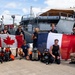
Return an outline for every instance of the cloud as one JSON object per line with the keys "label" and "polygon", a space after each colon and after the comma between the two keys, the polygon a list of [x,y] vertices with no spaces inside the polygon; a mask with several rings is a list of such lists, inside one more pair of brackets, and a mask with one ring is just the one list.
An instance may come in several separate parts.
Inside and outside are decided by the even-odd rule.
{"label": "cloud", "polygon": [[8,3],[5,7],[6,8],[16,8],[17,6],[18,5],[14,2],[10,2],[12,3]]}
{"label": "cloud", "polygon": [[[63,9],[63,8],[75,7],[75,0],[43,0],[44,4],[43,4],[43,8],[39,6],[38,7],[37,6],[32,8],[33,12],[35,16],[36,14],[38,15],[48,10],[53,8],[57,8],[57,9],[62,8]],[[25,8],[25,6],[24,7],[25,3],[24,4],[18,1],[17,3],[16,2],[10,2],[4,6],[5,8],[4,12],[0,15],[0,18],[2,15],[4,15],[4,23],[8,23],[9,24],[9,23],[12,23],[12,19],[10,15],[7,15],[7,14],[13,14],[10,12],[10,9],[8,11],[7,8],[11,8],[11,11],[14,11],[12,10],[12,7],[13,9],[19,9],[19,11],[23,11],[24,12],[23,14],[29,14],[30,13],[30,9],[27,8],[28,6]],[[16,16],[15,20],[16,19],[16,21],[14,22],[19,23],[21,19],[21,16]],[[33,1],[38,1],[38,0],[33,0]],[[41,4],[41,1],[39,0]],[[35,4],[38,5],[38,3]],[[19,12],[16,10],[16,12]],[[21,0],[20,0],[21,1]],[[15,10],[14,10],[15,11]],[[21,14],[22,14],[22,13]],[[11,19],[11,20],[10,20]]]}
{"label": "cloud", "polygon": [[27,13],[29,11],[25,8],[24,8],[21,10],[25,13]]}
{"label": "cloud", "polygon": [[[2,15],[4,16],[4,24],[12,24],[13,23],[13,19],[11,17],[11,12],[9,10],[5,10],[0,16],[1,19]],[[15,23],[19,24],[19,23],[21,20],[21,16],[17,16],[19,15],[15,16]]]}
{"label": "cloud", "polygon": [[5,15],[10,14],[9,10],[5,10],[2,14],[3,15]]}
{"label": "cloud", "polygon": [[39,7],[33,7],[32,10],[35,16],[39,16],[40,14],[49,10],[51,8],[47,7],[43,8]]}
{"label": "cloud", "polygon": [[16,16],[15,19],[15,24],[16,22],[18,26],[20,21],[21,23],[21,16]]}
{"label": "cloud", "polygon": [[37,15],[42,11],[40,7],[33,7],[32,10],[35,16],[36,15]]}
{"label": "cloud", "polygon": [[34,0],[35,2],[39,0]]}
{"label": "cloud", "polygon": [[33,10],[34,14],[40,15],[42,13],[47,11],[51,9],[65,9],[66,8],[75,7],[75,0],[57,0],[59,1],[55,0],[45,0],[44,2],[46,5],[47,6],[43,8],[39,7],[34,7]]}
{"label": "cloud", "polygon": [[[39,7],[33,7],[32,9],[32,13],[34,17],[37,16],[38,16],[42,13],[45,12],[51,8],[47,7],[43,8]],[[26,10],[28,9],[24,8],[22,9],[25,14],[29,14],[28,13],[30,14],[30,9]]]}
{"label": "cloud", "polygon": [[11,13],[7,10],[5,10],[0,16],[1,18],[3,14],[4,18],[4,21],[3,19],[4,24],[8,24],[9,23],[10,24],[11,23],[9,19],[12,17],[9,15],[7,15]]}
{"label": "cloud", "polygon": [[[32,7],[32,12],[33,16],[35,16],[42,11],[40,7]],[[24,13],[25,14],[30,14],[30,9],[23,8],[22,10]]]}
{"label": "cloud", "polygon": [[43,3],[48,4],[46,5],[50,8],[65,8],[74,7],[75,5],[75,0],[45,0],[45,2]]}

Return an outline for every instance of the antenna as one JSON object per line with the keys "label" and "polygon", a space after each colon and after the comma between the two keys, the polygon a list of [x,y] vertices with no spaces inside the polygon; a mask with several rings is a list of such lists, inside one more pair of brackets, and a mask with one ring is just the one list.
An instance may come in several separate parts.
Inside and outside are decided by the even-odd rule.
{"label": "antenna", "polygon": [[31,18],[34,17],[33,8],[31,5],[30,10],[30,16]]}
{"label": "antenna", "polygon": [[32,13],[32,5],[30,8],[30,16],[31,18],[33,14]]}

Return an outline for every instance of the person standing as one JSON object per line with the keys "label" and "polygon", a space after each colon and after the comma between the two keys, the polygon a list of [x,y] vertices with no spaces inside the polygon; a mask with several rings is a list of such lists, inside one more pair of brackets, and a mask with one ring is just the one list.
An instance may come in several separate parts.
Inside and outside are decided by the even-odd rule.
{"label": "person standing", "polygon": [[10,34],[10,31],[9,31],[7,26],[5,24],[3,31],[2,29],[3,34]]}
{"label": "person standing", "polygon": [[33,42],[33,48],[37,48],[37,44],[38,36],[39,29],[37,27],[36,29],[35,27],[34,32],[32,36]]}
{"label": "person standing", "polygon": [[59,32],[55,29],[55,24],[53,22],[51,25],[52,29],[48,32],[57,33]]}
{"label": "person standing", "polygon": [[17,31],[16,30],[15,35],[22,35],[25,40],[25,34],[23,30],[22,29],[21,25],[19,25]]}
{"label": "person standing", "polygon": [[[19,25],[17,31],[16,30],[15,35],[22,35],[24,40],[25,40],[25,34],[23,30],[22,29],[21,25]],[[16,48],[16,58],[18,54],[18,48]]]}
{"label": "person standing", "polygon": [[51,58],[50,62],[53,63],[54,61],[58,64],[60,64],[60,46],[58,44],[59,40],[57,39],[54,40],[54,45],[51,46],[49,51],[51,56],[50,58]]}

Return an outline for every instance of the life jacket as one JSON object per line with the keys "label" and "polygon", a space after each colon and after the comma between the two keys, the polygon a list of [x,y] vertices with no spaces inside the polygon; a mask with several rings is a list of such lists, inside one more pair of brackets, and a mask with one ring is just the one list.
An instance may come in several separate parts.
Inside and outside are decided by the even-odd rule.
{"label": "life jacket", "polygon": [[15,60],[15,56],[12,54],[11,53],[10,58],[13,60]]}
{"label": "life jacket", "polygon": [[32,53],[32,51],[29,51],[29,55],[33,54]]}

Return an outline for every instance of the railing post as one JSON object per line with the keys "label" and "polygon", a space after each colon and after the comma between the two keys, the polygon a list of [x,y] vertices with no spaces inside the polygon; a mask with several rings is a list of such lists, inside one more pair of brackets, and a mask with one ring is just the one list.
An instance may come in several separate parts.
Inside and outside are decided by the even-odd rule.
{"label": "railing post", "polygon": [[69,15],[67,13],[67,19]]}
{"label": "railing post", "polygon": [[59,12],[59,18],[61,18],[61,12]]}

